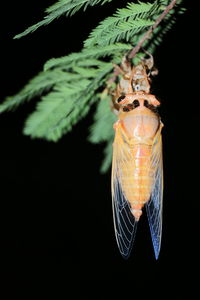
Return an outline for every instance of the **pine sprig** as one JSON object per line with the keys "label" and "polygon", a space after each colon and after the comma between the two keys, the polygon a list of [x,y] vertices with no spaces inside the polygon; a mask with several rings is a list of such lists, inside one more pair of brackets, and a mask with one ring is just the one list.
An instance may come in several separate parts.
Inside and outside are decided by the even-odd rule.
{"label": "pine sprig", "polygon": [[108,169],[110,166],[112,158],[112,144],[114,136],[113,124],[117,119],[116,115],[112,112],[110,105],[111,101],[111,96],[108,95],[103,93],[100,97],[98,103],[96,111],[94,117],[94,122],[90,129],[89,141],[96,144],[99,143],[105,143],[104,156],[104,158],[102,162],[101,169],[100,168],[101,173],[105,173]]}
{"label": "pine sprig", "polygon": [[69,115],[73,108],[76,100],[80,93],[86,88],[89,83],[89,80],[80,80],[79,84],[75,84],[68,86],[58,86],[56,90],[43,97],[42,100],[38,104],[34,113],[30,115],[25,124],[24,133],[32,137],[43,138],[50,132],[52,128],[56,127],[57,123],[65,117]]}
{"label": "pine sprig", "polygon": [[[84,12],[86,10],[88,6],[93,6],[99,4],[103,5],[104,4],[107,2],[111,2],[113,0],[60,0],[45,10],[46,13],[51,14],[49,13],[54,13],[60,11],[66,14],[66,16],[75,14],[76,12],[82,8],[83,8]],[[64,10],[65,8],[65,12]]]}
{"label": "pine sprig", "polygon": [[113,136],[111,136],[110,140],[106,143],[103,153],[104,157],[101,164],[100,168],[100,172],[103,174],[104,174],[108,171],[111,166],[112,160],[112,147],[113,145],[114,133]]}
{"label": "pine sprig", "polygon": [[83,79],[69,84],[61,85],[60,84],[55,86],[54,91],[43,97],[41,102],[37,106],[36,110],[27,120],[25,126],[24,133],[34,138],[44,138],[52,141],[56,141],[65,133],[71,130],[72,126],[80,120],[89,110],[89,108],[96,98],[95,96],[95,92],[99,87],[104,80],[106,75],[110,72],[113,66],[109,63],[102,63],[103,65],[92,74],[93,78],[89,79]]}
{"label": "pine sprig", "polygon": [[49,24],[56,19],[62,16],[62,15],[66,15],[67,16],[75,14],[76,12],[82,8],[85,10],[88,6],[93,6],[99,4],[103,5],[107,2],[111,2],[113,0],[60,0],[45,10],[47,14],[44,18],[44,19],[33,25],[29,27],[24,31],[22,33],[18,34],[13,38],[18,39],[28,34],[33,32],[43,25],[47,25]]}
{"label": "pine sprig", "polygon": [[71,54],[60,58],[55,58],[48,60],[44,66],[44,71],[48,70],[52,68],[68,68],[73,66],[73,65],[79,61],[83,61],[83,60],[92,58],[92,59],[101,57],[102,58],[106,56],[113,56],[113,54],[122,53],[126,52],[132,49],[132,47],[130,44],[117,43],[110,45],[109,45],[105,47],[97,46],[98,47],[86,48],[84,49],[80,52]]}
{"label": "pine sprig", "polygon": [[105,35],[98,41],[98,45],[102,46],[106,46],[112,44],[116,43],[114,42],[119,42],[123,41],[128,42],[132,36],[138,33],[139,32],[144,30],[144,29],[149,27],[154,24],[154,22],[150,20],[146,20],[140,19],[138,18],[137,20],[129,21],[128,23],[126,22],[119,22],[117,26],[116,27],[114,33],[112,30]]}
{"label": "pine sprig", "polygon": [[[51,70],[46,70],[41,72],[37,75],[25,85],[25,87],[14,96],[10,96],[6,98],[2,104],[0,104],[0,113],[6,111],[13,110],[23,103],[32,99],[37,96],[41,96],[44,92],[46,93],[51,91],[57,84],[68,85],[72,86],[72,84],[77,82],[77,85],[82,78],[88,79],[93,78],[97,75],[99,69],[105,67],[105,62],[99,60],[93,59],[85,59],[80,61],[72,60],[68,65],[65,65],[64,71],[60,68],[55,68]],[[74,55],[78,57],[78,53]]]}
{"label": "pine sprig", "polygon": [[155,3],[139,3],[141,4],[128,3],[126,8],[118,9],[116,13],[111,17],[109,17],[102,21],[91,33],[88,39],[84,43],[84,47],[91,47],[95,45],[106,45],[111,44],[119,40],[124,40],[128,41],[130,37],[131,37],[142,29],[146,27],[150,26],[154,23],[149,18],[153,16],[158,13],[161,8],[156,1]]}
{"label": "pine sprig", "polygon": [[41,72],[26,84],[24,88],[17,94],[16,95],[11,97],[7,97],[4,102],[0,105],[0,112],[12,110],[14,109],[21,104],[33,98],[42,94],[43,93],[48,91],[54,85],[58,83],[72,82],[72,81],[81,79],[81,75],[68,73],[58,69],[53,69],[55,70],[50,70],[46,72]]}
{"label": "pine sprig", "polygon": [[109,141],[111,136],[113,136],[114,133],[112,129],[114,123],[117,119],[116,115],[112,112],[110,104],[111,102],[111,96],[107,95],[106,96],[100,97],[100,100],[97,106],[97,108],[94,117],[94,122],[90,129],[89,141],[93,143],[98,143],[105,142]]}

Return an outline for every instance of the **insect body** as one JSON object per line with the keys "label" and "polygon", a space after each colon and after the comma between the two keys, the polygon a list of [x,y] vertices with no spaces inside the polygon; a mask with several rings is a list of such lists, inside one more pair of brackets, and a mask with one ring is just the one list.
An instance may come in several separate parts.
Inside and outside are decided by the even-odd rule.
{"label": "insect body", "polygon": [[144,66],[140,68],[144,73],[143,79],[139,76],[140,82],[136,92],[134,88],[137,84],[135,79],[133,80],[135,73],[135,68],[132,74],[132,82],[131,81],[132,92],[121,96],[117,100],[119,107],[118,121],[114,124],[115,136],[113,147],[112,180],[112,193],[114,221],[116,237],[119,249],[123,257],[128,258],[131,251],[138,222],[142,214],[142,208],[146,206],[147,213],[156,260],[159,254],[161,241],[162,213],[163,172],[162,159],[162,145],[161,130],[163,125],[155,108],[160,104],[154,95],[149,94],[149,85],[144,82],[149,83]]}

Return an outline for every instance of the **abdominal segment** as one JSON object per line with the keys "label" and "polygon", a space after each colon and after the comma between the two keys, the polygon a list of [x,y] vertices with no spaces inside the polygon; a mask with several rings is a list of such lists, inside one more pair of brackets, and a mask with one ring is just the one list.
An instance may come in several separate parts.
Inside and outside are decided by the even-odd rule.
{"label": "abdominal segment", "polygon": [[148,200],[149,200],[151,193],[153,179],[151,175],[152,174],[151,167],[150,159],[151,155],[151,145],[141,144],[137,145],[134,145],[132,149],[130,150],[132,155],[128,157],[131,158],[125,162],[121,168],[121,181],[122,189],[126,197],[130,204],[132,211],[133,215],[139,220],[141,213],[141,209]]}

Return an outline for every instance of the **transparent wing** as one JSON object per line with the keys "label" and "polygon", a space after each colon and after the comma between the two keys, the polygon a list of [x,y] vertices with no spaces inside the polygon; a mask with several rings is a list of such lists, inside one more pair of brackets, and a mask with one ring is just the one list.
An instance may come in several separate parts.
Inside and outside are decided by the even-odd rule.
{"label": "transparent wing", "polygon": [[130,206],[122,189],[121,180],[122,174],[121,170],[123,170],[125,165],[133,159],[130,157],[129,146],[124,142],[122,137],[119,131],[116,131],[115,138],[113,145],[113,152],[112,175],[112,193],[113,213],[115,232],[117,243],[121,254],[124,258],[128,258],[132,249],[133,244],[136,230],[137,226],[137,222],[132,214],[130,210]]}
{"label": "transparent wing", "polygon": [[162,225],[162,217],[163,183],[163,172],[162,149],[162,139],[161,134],[159,131],[158,134],[153,145],[152,151],[151,164],[151,170],[154,170],[154,182],[152,186],[152,190],[150,199],[146,204],[146,209],[150,228],[152,241],[154,249],[154,251],[156,259],[158,259],[159,254],[161,245]]}

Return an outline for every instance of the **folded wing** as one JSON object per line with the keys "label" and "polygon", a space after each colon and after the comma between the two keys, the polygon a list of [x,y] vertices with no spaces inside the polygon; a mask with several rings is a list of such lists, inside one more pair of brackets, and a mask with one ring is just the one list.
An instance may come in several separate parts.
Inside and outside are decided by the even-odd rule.
{"label": "folded wing", "polygon": [[154,170],[154,181],[152,186],[152,190],[150,200],[146,204],[146,208],[151,235],[155,256],[157,260],[159,255],[161,245],[162,225],[162,218],[163,196],[163,171],[162,148],[162,139],[161,135],[160,130],[156,136],[153,146],[152,150],[151,165],[151,170]]}
{"label": "folded wing", "polygon": [[117,243],[121,254],[124,258],[128,258],[132,249],[133,244],[136,231],[137,227],[137,222],[132,214],[130,210],[130,205],[122,189],[121,179],[123,175],[121,171],[127,163],[127,161],[131,161],[129,146],[125,142],[119,132],[116,131],[115,140],[113,146],[113,153],[112,176],[112,193],[113,213],[115,232]]}

